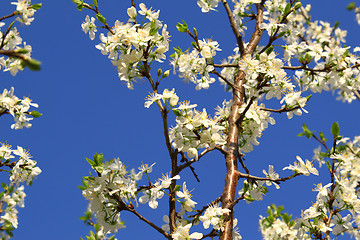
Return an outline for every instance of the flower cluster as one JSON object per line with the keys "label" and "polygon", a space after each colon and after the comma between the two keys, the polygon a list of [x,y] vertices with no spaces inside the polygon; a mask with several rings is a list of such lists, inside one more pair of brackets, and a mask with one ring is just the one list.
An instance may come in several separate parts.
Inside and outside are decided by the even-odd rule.
{"label": "flower cluster", "polygon": [[18,2],[13,2],[10,4],[16,5],[16,14],[19,16],[15,19],[18,21],[26,25],[30,25],[33,20],[34,20],[33,16],[36,11],[36,6],[31,5],[31,0],[18,0]]}
{"label": "flower cluster", "polygon": [[268,192],[268,188],[262,185],[266,182],[265,181],[261,181],[259,180],[251,182],[247,181],[249,180],[244,180],[243,184],[244,184],[243,188],[242,189],[238,191],[239,196],[244,198],[248,204],[254,201],[258,201],[263,200],[263,195]]}
{"label": "flower cluster", "polygon": [[305,176],[309,176],[311,172],[311,174],[318,175],[318,170],[314,167],[310,161],[306,159],[306,163],[298,156],[296,156],[296,158],[298,161],[299,162],[295,162],[294,165],[290,165],[287,167],[283,168],[283,170],[284,170],[288,169],[294,171],[295,173],[299,173],[305,175]]}
{"label": "flower cluster", "polygon": [[[12,150],[10,145],[5,144],[1,143],[0,152],[0,161],[2,164],[2,166],[7,166],[11,168],[10,175],[10,183],[11,184],[7,185],[3,183],[2,186],[4,190],[1,195],[0,202],[2,206],[2,210],[5,214],[0,217],[0,223],[7,224],[11,224],[9,225],[17,229],[18,223],[17,216],[18,212],[16,206],[23,208],[24,206],[24,199],[26,195],[24,192],[24,185],[20,185],[25,181],[31,185],[35,177],[41,173],[40,168],[36,166],[36,162],[30,159],[31,157],[29,153],[21,147],[19,145],[16,150]],[[14,162],[15,155],[20,158]]]}
{"label": "flower cluster", "polygon": [[175,92],[175,88],[170,91],[168,89],[164,89],[163,93],[162,94],[154,93],[150,94],[146,99],[146,101],[144,104],[145,107],[148,108],[155,102],[159,101],[157,100],[162,100],[166,107],[169,103],[170,107],[173,107],[177,105],[179,98],[176,94]]}
{"label": "flower cluster", "polygon": [[15,123],[11,125],[11,129],[21,129],[25,127],[28,128],[32,126],[32,124],[28,122],[34,118],[30,117],[31,116],[37,117],[42,115],[35,111],[29,112],[30,107],[38,107],[38,104],[31,102],[33,101],[25,96],[21,101],[18,97],[14,95],[14,89],[13,86],[10,90],[4,89],[3,93],[0,96],[0,115],[7,113],[13,115]]}
{"label": "flower cluster", "polygon": [[[125,227],[124,223],[120,219],[120,211],[117,206],[119,203],[130,202],[136,198],[137,190],[137,183],[142,177],[144,171],[137,172],[136,174],[135,170],[128,171],[122,162],[118,159],[115,159],[103,165],[102,164],[97,166],[101,168],[96,168],[100,176],[86,178],[85,187],[82,193],[85,198],[89,201],[89,205],[88,210],[94,213],[98,224],[103,227],[103,232],[117,232],[117,230]],[[102,160],[102,155],[95,155],[94,158],[96,163],[98,158]]]}
{"label": "flower cluster", "polygon": [[239,141],[239,150],[242,152],[249,152],[253,150],[253,145],[258,145],[259,143],[257,139],[262,136],[262,132],[267,128],[269,123],[274,126],[275,121],[270,115],[272,114],[269,112],[261,109],[264,108],[264,104],[257,105],[257,101],[255,101],[246,112],[246,106],[244,103],[239,110],[239,113],[242,114],[245,112],[244,119],[241,124],[242,129],[244,129],[240,132]]}
{"label": "flower cluster", "polygon": [[225,146],[226,142],[226,135],[224,130],[226,129],[222,124],[221,119],[217,116],[213,119],[209,117],[205,109],[202,111],[198,111],[194,109],[197,105],[196,104],[190,105],[189,102],[181,102],[175,112],[176,116],[177,114],[176,121],[177,125],[170,129],[170,139],[174,147],[180,151],[187,153],[188,158],[193,158],[198,156],[198,150],[204,148],[208,148],[218,146]]}
{"label": "flower cluster", "polygon": [[216,55],[216,51],[220,51],[221,50],[218,45],[218,42],[204,39],[205,40],[199,40],[199,49],[195,48],[190,52],[182,52],[180,48],[175,49],[175,52],[172,56],[171,63],[174,68],[174,74],[176,73],[176,69],[178,69],[179,77],[186,79],[196,84],[196,90],[208,89],[210,84],[215,82],[215,78],[210,77],[209,73],[210,73],[214,70],[214,66],[211,64],[212,58]]}
{"label": "flower cluster", "polygon": [[215,7],[216,9],[220,0],[198,0],[197,3],[198,5],[204,13],[209,12],[211,10],[215,10]]}
{"label": "flower cluster", "polygon": [[[16,27],[13,27],[5,36],[1,31],[0,34],[0,41],[5,43],[4,44],[1,50],[12,51],[13,51],[22,55],[22,58],[26,59],[30,59],[32,48],[31,46],[26,44],[26,42],[23,42],[21,37],[20,37]],[[6,57],[2,56],[1,58],[0,56],[0,69],[3,68],[3,71],[10,71],[11,75],[15,76],[18,72],[18,71],[22,71],[24,68],[23,62],[20,58],[10,57]],[[4,23],[0,22],[0,31],[2,26],[4,26]],[[23,47],[20,47],[21,44],[23,44]]]}
{"label": "flower cluster", "polygon": [[204,215],[200,216],[199,220],[202,222],[203,222],[203,226],[206,230],[207,229],[212,225],[215,230],[223,230],[224,218],[222,214],[232,212],[228,209],[221,208],[219,205],[212,205],[208,207],[205,212]]}
{"label": "flower cluster", "polygon": [[[328,160],[327,165],[330,171],[334,170],[333,177],[333,181],[324,185],[320,182],[313,191],[317,191],[316,201],[307,209],[301,212],[301,217],[291,221],[289,216],[277,219],[269,224],[269,218],[265,218],[261,217],[260,224],[264,239],[270,239],[287,237],[292,236],[292,239],[311,239],[310,236],[329,233],[336,236],[346,233],[352,236],[356,239],[360,239],[360,232],[358,227],[360,226],[360,198],[359,193],[360,171],[359,157],[360,155],[360,137],[356,137],[352,142],[349,138],[344,138],[337,142],[337,146],[334,154],[322,153],[318,148],[314,157],[322,166],[325,154],[332,160],[333,168]],[[317,175],[318,172],[307,159],[305,164],[299,156],[297,158],[299,162],[292,166],[283,169],[292,169],[296,173],[301,173],[305,175],[313,174]]]}
{"label": "flower cluster", "polygon": [[[132,7],[127,10],[129,17],[128,23],[123,23],[117,20],[113,28],[108,32],[106,36],[102,33],[100,35],[100,41],[102,42],[95,47],[100,50],[103,55],[108,55],[108,58],[111,59],[113,65],[117,67],[119,79],[126,83],[128,88],[133,89],[133,83],[136,77],[143,77],[143,72],[141,67],[144,61],[150,62],[154,61],[162,62],[166,57],[164,53],[168,51],[169,47],[169,35],[167,29],[167,25],[163,25],[158,19],[159,15],[159,11],[154,11],[147,8],[142,2],[139,6],[140,10],[136,11],[135,7]],[[89,33],[90,39],[94,39],[98,28],[95,24],[95,19],[88,16],[87,15],[85,21],[82,25],[82,28],[85,33]],[[138,14],[144,16],[143,18],[149,21],[140,21],[141,24],[137,22],[137,18]]]}
{"label": "flower cluster", "polygon": [[355,53],[360,50],[359,48],[354,48],[351,53],[351,47],[343,45],[347,32],[337,27],[333,27],[329,23],[321,21],[310,21],[310,4],[305,7],[301,7],[298,11],[294,11],[287,18],[288,21],[284,30],[285,34],[283,38],[288,44],[283,46],[284,50],[284,57],[289,66],[297,62],[293,59],[297,59],[299,63],[307,66],[311,63],[315,64],[313,68],[308,67],[295,71],[295,80],[302,86],[303,91],[308,90],[319,93],[323,91],[338,90],[339,95],[338,99],[349,102],[355,99],[354,91],[360,89],[359,74],[359,69],[354,67],[359,61],[359,57]]}

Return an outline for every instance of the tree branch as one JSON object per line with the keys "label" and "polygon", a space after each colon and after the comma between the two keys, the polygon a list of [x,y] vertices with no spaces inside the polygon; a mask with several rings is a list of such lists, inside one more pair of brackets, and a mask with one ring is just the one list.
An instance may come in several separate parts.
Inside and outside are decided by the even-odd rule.
{"label": "tree branch", "polygon": [[[244,103],[245,95],[245,91],[244,87],[245,81],[245,73],[239,70],[234,80],[235,89],[233,89],[233,102],[230,111],[228,122],[227,155],[225,159],[227,172],[225,178],[225,185],[221,196],[222,198],[222,207],[231,211],[230,213],[224,214],[225,219],[224,222],[224,231],[221,233],[220,240],[232,240],[232,234],[234,214],[233,204],[235,197],[238,178],[238,169],[237,160],[239,153],[238,139],[240,131],[236,123],[240,116],[239,112],[240,108]],[[257,9],[256,24],[255,30],[246,49],[240,49],[243,55],[249,54],[252,55],[262,36],[263,30],[259,27],[263,21],[263,4],[256,4]],[[234,24],[232,16],[228,12],[229,20]],[[225,6],[229,11],[226,1],[222,0]],[[238,40],[242,40],[241,38],[237,38]],[[235,34],[238,34],[237,29]]]}
{"label": "tree branch", "polygon": [[239,32],[236,26],[232,12],[226,0],[222,0],[222,2],[227,13],[231,28],[236,38],[237,44],[239,48],[240,55],[243,56],[245,51],[244,44],[242,39],[242,35]]}
{"label": "tree branch", "polygon": [[170,234],[169,234],[159,227],[147,219],[137,212],[134,208],[128,207],[126,210],[132,213],[138,217],[138,218],[152,227],[160,233],[166,238],[170,240],[172,240],[173,239]]}

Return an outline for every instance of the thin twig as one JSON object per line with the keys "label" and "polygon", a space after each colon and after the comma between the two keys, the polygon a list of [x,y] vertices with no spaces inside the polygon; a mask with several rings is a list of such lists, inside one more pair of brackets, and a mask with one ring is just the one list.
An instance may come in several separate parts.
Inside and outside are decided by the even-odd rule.
{"label": "thin twig", "polygon": [[219,150],[221,153],[226,154],[226,151],[222,149],[221,145],[217,145],[217,146],[205,149],[203,152],[196,157],[183,164],[179,166],[178,165],[177,171],[175,175],[179,173],[184,169],[188,167],[194,163],[198,161],[206,154],[214,150]]}
{"label": "thin twig", "polygon": [[2,21],[8,18],[10,18],[17,15],[18,13],[19,12],[15,11],[14,12],[6,16],[0,17],[0,21]]}
{"label": "thin twig", "polygon": [[144,217],[140,214],[133,208],[128,207],[126,210],[132,213],[138,217],[138,218],[152,227],[160,233],[166,238],[170,240],[172,240],[173,239],[171,235],[166,232],[161,228],[156,225]]}

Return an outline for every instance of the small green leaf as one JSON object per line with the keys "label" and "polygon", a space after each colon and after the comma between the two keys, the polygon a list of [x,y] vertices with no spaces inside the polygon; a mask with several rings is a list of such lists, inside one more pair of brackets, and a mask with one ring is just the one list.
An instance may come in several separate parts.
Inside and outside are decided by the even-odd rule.
{"label": "small green leaf", "polygon": [[306,124],[303,124],[303,128],[302,126],[304,132],[303,132],[305,136],[309,139],[313,136],[313,134],[308,128]]}
{"label": "small green leaf", "polygon": [[178,117],[181,116],[181,111],[177,109],[173,109],[172,112],[173,110],[174,115]]}
{"label": "small green leaf", "polygon": [[287,32],[285,31],[281,32],[275,37],[279,38],[283,37]]}
{"label": "small green leaf", "polygon": [[40,113],[36,111],[31,111],[30,114],[31,116],[37,118],[43,115],[43,114]]}
{"label": "small green leaf", "polygon": [[97,9],[98,5],[98,0],[93,0],[94,5]]}
{"label": "small green leaf", "polygon": [[2,188],[5,190],[7,190],[7,188],[8,188],[6,183],[1,183]]}
{"label": "small green leaf", "polygon": [[25,66],[23,67],[28,67],[29,69],[33,71],[37,71],[41,70],[41,66],[40,68],[41,63],[40,61],[33,59],[27,59],[29,60],[25,60],[21,63]]}
{"label": "small green leaf", "polygon": [[340,22],[336,21],[333,28],[335,29],[338,28],[339,24],[339,23]]}
{"label": "small green leaf", "polygon": [[103,154],[101,153],[99,154],[95,153],[94,156],[94,160],[97,166],[101,165],[103,161]]}
{"label": "small green leaf", "polygon": [[98,14],[97,12],[96,17],[99,21],[105,25],[106,23],[106,18],[104,17],[99,13]]}
{"label": "small green leaf", "polygon": [[332,124],[331,131],[332,134],[335,138],[339,135],[340,131],[338,122],[335,122]]}
{"label": "small green leaf", "polygon": [[188,27],[185,21],[183,19],[183,24],[179,23],[177,23],[176,28],[177,28],[179,32],[187,32],[188,31]]}
{"label": "small green leaf", "polygon": [[291,219],[291,215],[289,215],[286,213],[282,214],[281,216],[285,223],[289,223]]}
{"label": "small green leaf", "polygon": [[16,53],[25,54],[29,52],[29,50],[22,48],[19,49],[18,50],[17,48]]}
{"label": "small green leaf", "polygon": [[271,46],[267,48],[265,52],[266,52],[267,56],[268,55],[272,54],[270,53],[273,52],[273,46]]}
{"label": "small green leaf", "polygon": [[180,185],[176,185],[175,187],[175,191],[179,191],[181,188],[181,186]]}
{"label": "small green leaf", "polygon": [[95,166],[94,168],[93,166],[94,170],[95,170],[99,173],[102,173],[104,169],[103,166]]}
{"label": "small green leaf", "polygon": [[348,3],[347,10],[351,11],[355,9],[356,7],[355,3],[353,2],[349,4]]}
{"label": "small green leaf", "polygon": [[331,165],[329,160],[327,160],[326,165],[329,171],[331,171]]}
{"label": "small green leaf", "polygon": [[291,5],[292,4],[288,3],[285,8],[284,11],[284,15],[287,15],[291,10]]}
{"label": "small green leaf", "polygon": [[73,0],[71,1],[77,5],[82,5],[83,3],[83,1],[79,0]]}
{"label": "small green leaf", "polygon": [[93,166],[95,165],[95,162],[91,160],[90,159],[85,157],[85,158],[90,165]]}
{"label": "small green leaf", "polygon": [[31,5],[31,8],[35,10],[39,10],[42,6],[42,3],[37,3],[39,4],[35,4]]}

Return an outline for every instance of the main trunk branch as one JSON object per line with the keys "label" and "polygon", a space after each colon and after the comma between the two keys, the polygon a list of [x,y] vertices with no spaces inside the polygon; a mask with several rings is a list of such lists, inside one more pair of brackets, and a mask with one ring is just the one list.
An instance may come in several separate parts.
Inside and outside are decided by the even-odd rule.
{"label": "main trunk branch", "polygon": [[[229,130],[228,128],[227,147],[227,151],[225,160],[226,164],[226,168],[225,185],[221,197],[222,203],[222,207],[232,211],[225,215],[224,231],[221,233],[220,240],[232,240],[232,234],[234,214],[234,207],[233,203],[235,199],[237,184],[239,176],[238,173],[237,156],[239,156],[238,138],[240,129],[238,127],[237,121],[240,116],[239,110],[244,103],[245,95],[245,91],[244,87],[245,81],[245,73],[240,70],[237,74],[234,81],[235,88],[233,88],[233,102],[230,110],[230,114],[228,120]],[[256,26],[249,43],[244,51],[242,55],[248,54],[252,55],[256,48],[262,36],[263,30],[259,27],[263,21],[263,4],[256,4],[257,9]],[[228,13],[228,14],[231,26],[234,18]],[[228,7],[227,2],[223,0],[223,3],[228,12]],[[238,32],[233,30],[238,40]]]}

